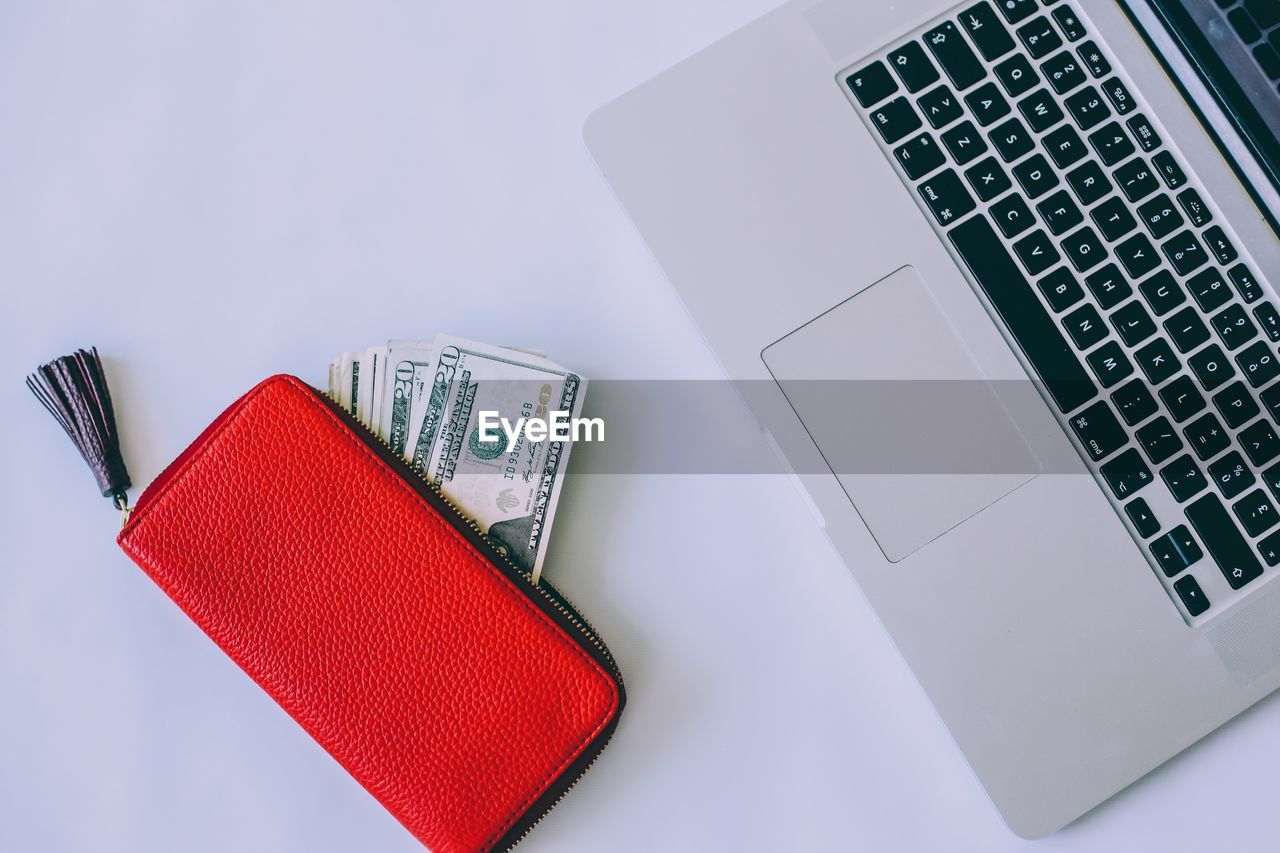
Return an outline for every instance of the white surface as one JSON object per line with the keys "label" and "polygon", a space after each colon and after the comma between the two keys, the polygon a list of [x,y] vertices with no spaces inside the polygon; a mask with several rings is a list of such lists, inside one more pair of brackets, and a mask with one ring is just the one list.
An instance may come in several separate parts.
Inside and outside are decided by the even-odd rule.
{"label": "white surface", "polygon": [[[63,436],[20,384],[34,364],[90,342],[107,354],[132,474],[143,485],[235,396],[268,373],[290,370],[319,383],[333,352],[438,330],[543,348],[592,377],[716,377],[714,361],[584,152],[579,127],[591,109],[767,9],[771,0],[632,3],[11,3],[0,9],[0,371],[0,535],[0,851],[413,851],[417,843],[171,606],[111,542],[118,520]],[[625,671],[631,700],[615,741],[587,778],[525,843],[530,850],[716,849],[1005,850],[1026,847],[1003,826],[785,477],[571,478],[556,523],[550,573],[601,628]],[[1269,850],[1280,824],[1273,802],[1280,708],[1273,698],[1040,847],[1052,850]]]}

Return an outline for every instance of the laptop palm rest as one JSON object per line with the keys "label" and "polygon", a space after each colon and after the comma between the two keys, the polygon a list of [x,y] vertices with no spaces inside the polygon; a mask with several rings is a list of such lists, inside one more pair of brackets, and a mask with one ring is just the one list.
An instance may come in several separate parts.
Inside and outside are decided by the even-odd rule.
{"label": "laptop palm rest", "polygon": [[913,267],[901,268],[762,350],[765,364],[889,561],[897,562],[1035,477],[1042,467],[1034,452]]}

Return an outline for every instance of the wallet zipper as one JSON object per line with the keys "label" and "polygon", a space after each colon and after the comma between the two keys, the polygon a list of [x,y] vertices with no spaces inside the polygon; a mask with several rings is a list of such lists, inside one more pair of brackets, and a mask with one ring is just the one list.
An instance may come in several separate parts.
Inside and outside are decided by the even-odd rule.
{"label": "wallet zipper", "polygon": [[536,592],[538,597],[529,597],[536,604],[547,604],[539,608],[553,617],[559,616],[586,642],[587,651],[615,677],[619,692],[619,707],[611,725],[561,776],[558,782],[568,779],[568,784],[559,790],[551,789],[498,840],[493,849],[505,851],[516,846],[563,800],[595,763],[612,738],[625,698],[622,674],[613,656],[592,625],[562,593],[547,581],[534,582],[530,574],[520,569],[472,519],[463,512],[434,484],[401,457],[383,438],[357,419],[330,394],[310,389],[381,459],[393,468],[421,495],[446,507],[454,519],[461,522],[465,529],[455,528],[489,556],[516,582]]}
{"label": "wallet zipper", "polygon": [[[572,763],[549,790],[495,844],[494,850],[509,850],[525,838],[568,793],[595,763],[612,737],[625,700],[625,689],[622,674],[613,656],[592,625],[562,593],[548,582],[535,583],[529,574],[521,570],[480,528],[431,482],[403,459],[387,442],[358,420],[332,396],[308,385],[303,385],[342,421],[362,443],[399,474],[417,492],[430,502],[448,510],[447,516],[463,525],[453,527],[488,556],[513,582],[534,592],[529,599],[564,628],[584,640],[584,649],[616,679],[619,695],[619,707],[610,724],[587,750]],[[128,523],[132,511],[141,508],[222,423],[238,409],[238,399],[217,418],[145,488],[136,505],[122,508],[121,529]]]}

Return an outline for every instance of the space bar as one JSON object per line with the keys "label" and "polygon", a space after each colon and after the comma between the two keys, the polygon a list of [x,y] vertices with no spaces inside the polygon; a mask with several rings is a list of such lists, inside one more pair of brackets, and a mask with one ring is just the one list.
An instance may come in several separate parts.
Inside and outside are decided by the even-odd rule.
{"label": "space bar", "polygon": [[1096,396],[1097,389],[1059,329],[985,217],[978,215],[951,229],[948,236],[1029,361],[1060,410],[1066,414]]}

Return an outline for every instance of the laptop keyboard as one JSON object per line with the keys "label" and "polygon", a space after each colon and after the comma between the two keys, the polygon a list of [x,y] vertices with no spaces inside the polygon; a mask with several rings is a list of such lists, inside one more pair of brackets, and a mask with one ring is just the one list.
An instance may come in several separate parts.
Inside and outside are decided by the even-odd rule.
{"label": "laptop keyboard", "polygon": [[1256,590],[1268,569],[1280,565],[1280,381],[1280,310],[1240,241],[1094,28],[1063,0],[982,0],[930,25],[838,78],[937,232],[950,244],[1033,371],[1075,443],[1187,622],[1198,625]]}
{"label": "laptop keyboard", "polygon": [[1280,81],[1280,0],[1214,0],[1225,17],[1232,31],[1249,50],[1258,66],[1273,83]]}

